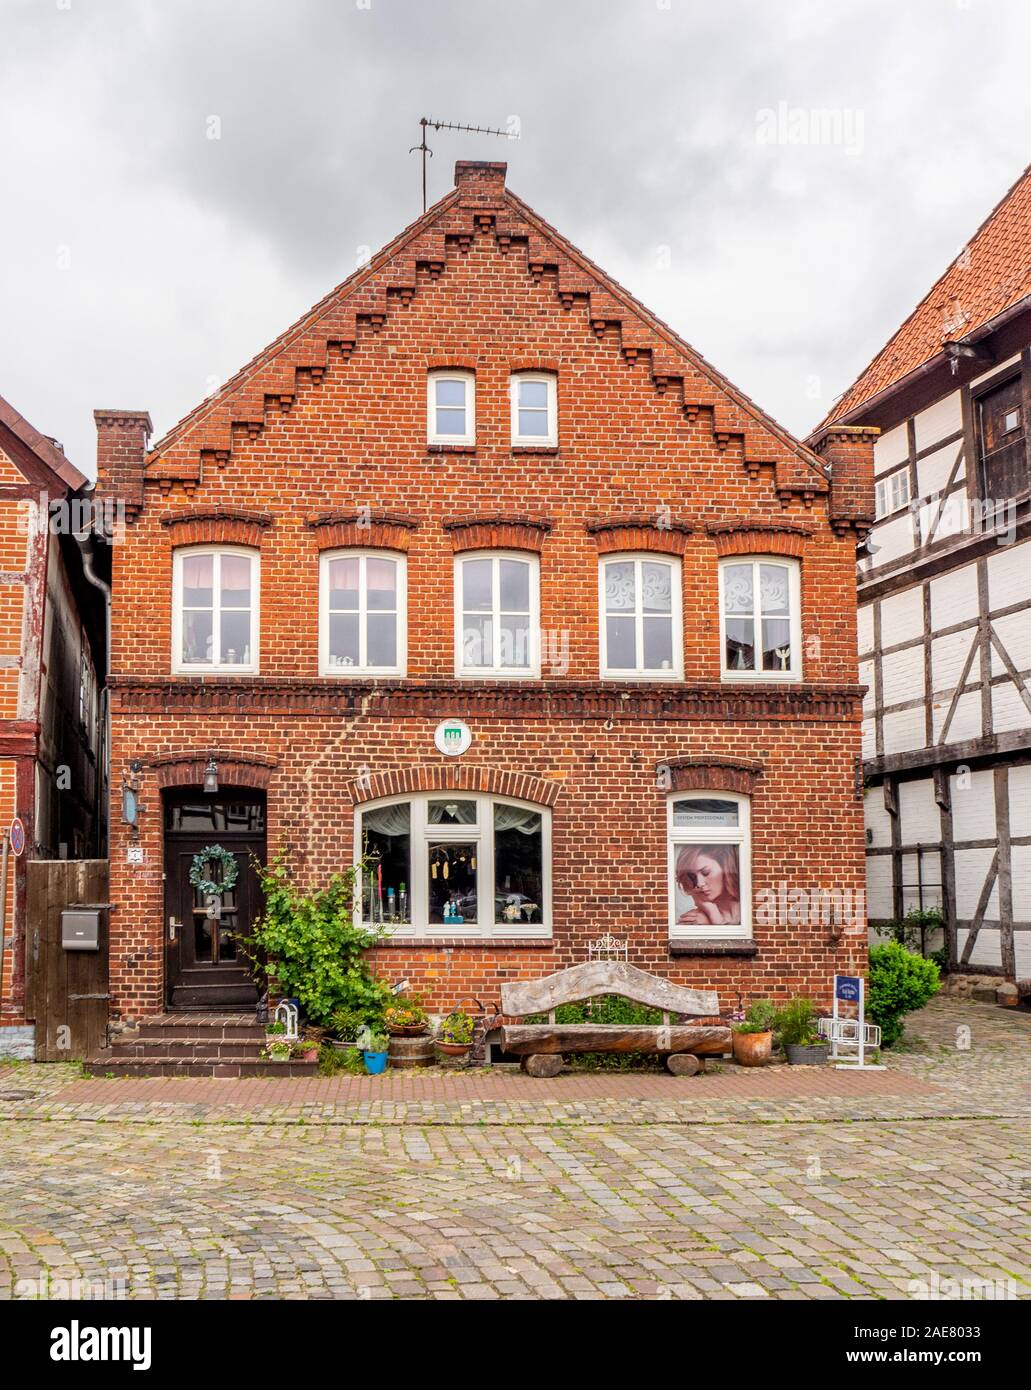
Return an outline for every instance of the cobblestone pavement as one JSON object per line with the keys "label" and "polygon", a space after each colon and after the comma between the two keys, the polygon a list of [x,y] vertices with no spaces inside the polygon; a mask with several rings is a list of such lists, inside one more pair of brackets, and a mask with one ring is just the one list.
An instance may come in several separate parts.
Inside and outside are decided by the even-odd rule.
{"label": "cobblestone pavement", "polygon": [[[893,1056],[888,1071],[842,1081],[867,1085],[864,1094],[836,1094],[828,1073],[799,1070],[691,1078],[572,1076],[536,1084],[521,1076],[420,1078],[432,1095],[349,1101],[345,1094],[262,1110],[252,1088],[290,1083],[71,1081],[71,1068],[0,1068],[0,1296],[25,1296],[44,1281],[88,1280],[105,1296],[152,1297],[711,1298],[906,1298],[955,1280],[990,1280],[997,1296],[1031,1296],[1031,1143],[1031,1017],[940,999],[910,1024],[910,1050]],[[169,1099],[95,1100],[95,1088],[118,1092],[163,1086]],[[190,1094],[175,1100],[168,1088],[186,1085]],[[198,1101],[196,1086],[220,1088]]]}

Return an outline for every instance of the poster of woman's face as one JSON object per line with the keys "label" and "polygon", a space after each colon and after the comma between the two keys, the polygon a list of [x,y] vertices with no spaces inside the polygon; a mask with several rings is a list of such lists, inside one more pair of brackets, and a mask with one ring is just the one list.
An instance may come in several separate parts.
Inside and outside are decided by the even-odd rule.
{"label": "poster of woman's face", "polygon": [[699,845],[682,846],[677,852],[675,876],[676,880],[676,922],[687,925],[721,925],[741,922],[739,847],[735,845]]}

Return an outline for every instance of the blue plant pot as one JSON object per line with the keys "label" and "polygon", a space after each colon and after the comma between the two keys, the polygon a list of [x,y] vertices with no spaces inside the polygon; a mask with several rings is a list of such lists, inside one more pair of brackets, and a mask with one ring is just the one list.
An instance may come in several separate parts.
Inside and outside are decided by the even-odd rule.
{"label": "blue plant pot", "polygon": [[363,1055],[364,1062],[367,1073],[373,1075],[381,1074],[386,1070],[388,1061],[388,1052],[382,1052],[376,1053],[365,1051]]}

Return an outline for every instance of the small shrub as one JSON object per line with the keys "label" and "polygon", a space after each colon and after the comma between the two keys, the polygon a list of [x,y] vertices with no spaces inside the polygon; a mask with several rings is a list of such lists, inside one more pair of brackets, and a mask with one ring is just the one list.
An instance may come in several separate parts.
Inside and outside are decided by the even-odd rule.
{"label": "small shrub", "polygon": [[815,1025],[815,1003],[807,997],[796,997],[777,1011],[774,1026],[779,1045],[783,1047],[808,1045],[819,1040]]}
{"label": "small shrub", "polygon": [[935,962],[907,950],[895,941],[870,948],[867,1011],[870,1020],[881,1028],[882,1046],[889,1048],[901,1037],[904,1029],[903,1018],[906,1013],[922,1008],[940,987],[939,969]]}
{"label": "small shrub", "polygon": [[772,1031],[775,1026],[778,1012],[773,1002],[767,999],[758,999],[749,1004],[743,1021],[734,1025],[734,1031],[744,1034],[752,1034]]}

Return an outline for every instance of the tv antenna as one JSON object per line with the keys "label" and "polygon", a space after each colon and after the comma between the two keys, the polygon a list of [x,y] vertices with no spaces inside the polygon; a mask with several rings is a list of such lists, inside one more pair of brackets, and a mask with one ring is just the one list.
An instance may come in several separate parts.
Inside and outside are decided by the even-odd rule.
{"label": "tv antenna", "polygon": [[434,153],[427,143],[427,132],[430,127],[436,131],[443,130],[491,135],[509,139],[513,138],[508,130],[447,122],[424,117],[420,119],[421,135],[421,143],[410,148],[409,153],[420,151],[422,159],[422,191],[423,213],[427,207],[427,156],[432,157]]}

